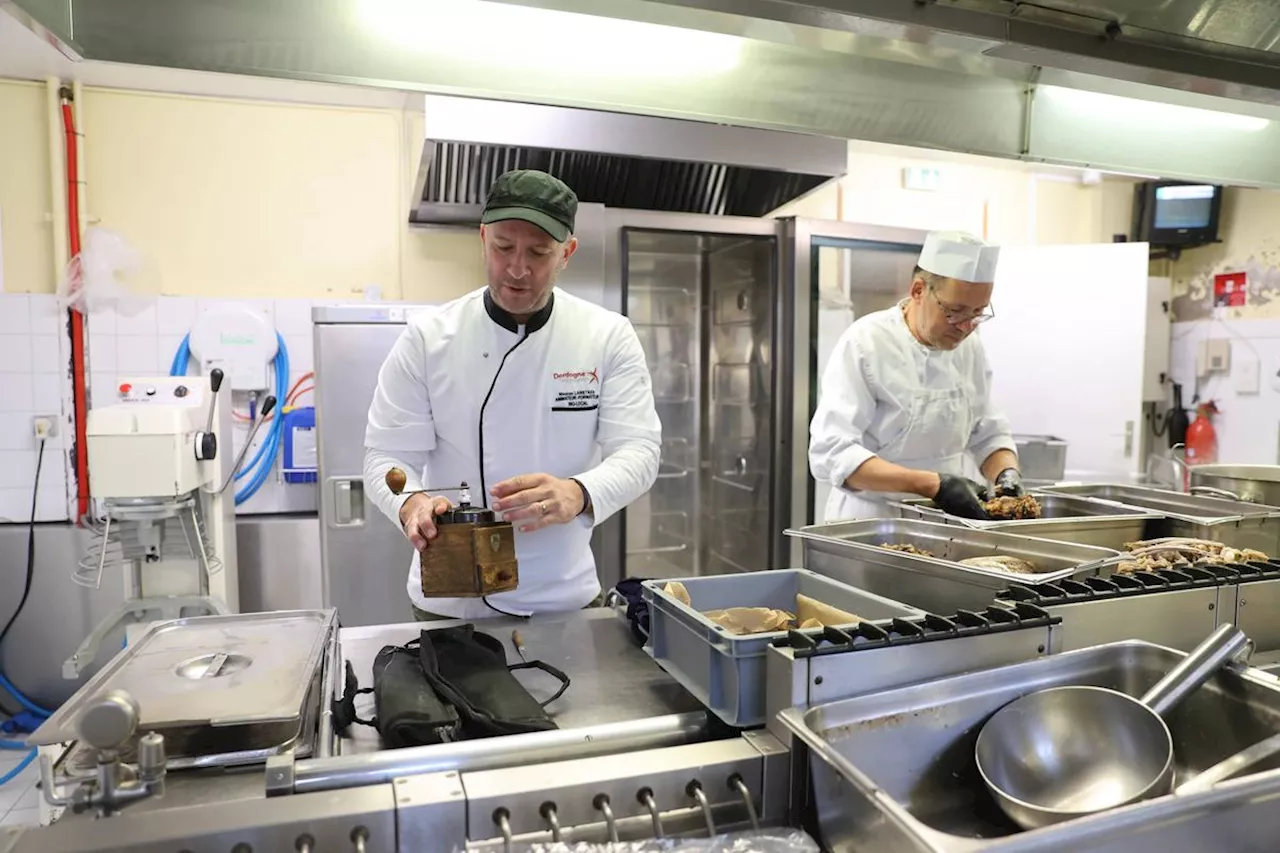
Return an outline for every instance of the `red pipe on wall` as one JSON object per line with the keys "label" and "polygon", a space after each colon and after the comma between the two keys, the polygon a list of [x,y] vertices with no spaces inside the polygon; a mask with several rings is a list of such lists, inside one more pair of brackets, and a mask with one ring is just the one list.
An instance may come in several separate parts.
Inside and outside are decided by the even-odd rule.
{"label": "red pipe on wall", "polygon": [[[83,524],[88,513],[90,496],[87,453],[87,398],[84,323],[83,315],[75,309],[69,309],[72,364],[75,438],[74,452],[77,487],[77,507],[76,524]],[[79,181],[77,163],[78,142],[69,89],[62,89],[61,104],[65,143],[66,183],[70,258],[78,259],[81,249],[79,202]]]}

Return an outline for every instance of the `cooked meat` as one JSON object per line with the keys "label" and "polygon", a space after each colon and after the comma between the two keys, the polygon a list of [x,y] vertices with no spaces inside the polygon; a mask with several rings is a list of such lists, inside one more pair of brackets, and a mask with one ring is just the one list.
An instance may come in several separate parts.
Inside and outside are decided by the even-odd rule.
{"label": "cooked meat", "polygon": [[1040,503],[1035,497],[1028,495],[1020,497],[997,497],[984,503],[984,510],[991,519],[1008,520],[1039,519],[1042,515],[1042,509]]}
{"label": "cooked meat", "polygon": [[879,547],[889,550],[925,557],[934,557],[934,554],[926,550],[922,549],[910,544],[902,543],[904,544],[885,544]]}
{"label": "cooked meat", "polygon": [[1240,549],[1227,546],[1220,542],[1182,537],[1167,537],[1158,539],[1127,543],[1123,547],[1133,559],[1120,563],[1116,571],[1123,574],[1139,571],[1155,571],[1189,566],[1201,562],[1236,563],[1268,560],[1266,553],[1252,549]]}
{"label": "cooked meat", "polygon": [[1002,555],[987,556],[970,558],[958,561],[962,565],[977,568],[1021,574],[1036,574],[1036,566],[1025,559]]}

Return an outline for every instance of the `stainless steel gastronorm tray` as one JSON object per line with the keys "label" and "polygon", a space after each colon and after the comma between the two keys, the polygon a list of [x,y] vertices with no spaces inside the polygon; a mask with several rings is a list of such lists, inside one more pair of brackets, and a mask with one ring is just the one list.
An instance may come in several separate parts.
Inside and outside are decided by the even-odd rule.
{"label": "stainless steel gastronorm tray", "polygon": [[[230,767],[261,764],[271,757],[289,752],[297,759],[316,756],[319,736],[319,720],[323,704],[321,697],[323,669],[316,673],[306,699],[303,715],[292,720],[267,723],[213,727],[201,726],[172,727],[160,730],[165,737],[166,768],[170,771],[216,767]],[[96,766],[96,750],[81,742],[71,749],[59,768],[59,776],[68,777],[93,773]],[[139,730],[119,751],[125,762],[137,762],[136,743],[144,732]],[[326,665],[336,665],[326,655]]]}
{"label": "stainless steel gastronorm tray", "polygon": [[[1231,781],[1204,795],[1167,797],[1030,832],[1021,831],[998,809],[977,772],[973,749],[982,724],[1007,703],[1034,690],[1076,684],[1108,687],[1138,697],[1184,656],[1181,652],[1135,640],[1093,647],[806,708],[786,709],[779,720],[809,748],[812,793],[825,849],[848,850],[939,851],[1183,851],[1263,849],[1254,844],[1232,845],[1248,822],[1232,822],[1226,803],[1249,807],[1248,797],[1230,798],[1231,791],[1270,786],[1271,796],[1255,803],[1272,815],[1254,815],[1274,825],[1274,799],[1280,792],[1280,758],[1256,766],[1254,775]],[[1274,679],[1256,670],[1223,670],[1165,717],[1174,739],[1176,774],[1180,782],[1251,744],[1280,731],[1280,692]],[[1159,845],[1139,836],[1148,832],[1165,840]]]}
{"label": "stainless steel gastronorm tray", "polygon": [[1127,543],[1170,535],[1171,521],[1156,511],[1115,505],[1074,496],[1058,494],[1036,494],[1042,510],[1042,518],[1019,520],[972,520],[949,515],[936,508],[930,500],[917,498],[895,504],[904,518],[916,518],[955,525],[1095,546],[1119,551]]}
{"label": "stainless steel gastronorm tray", "polygon": [[1115,506],[1075,496],[1051,493],[1033,495],[1041,505],[1041,517],[1037,519],[1016,520],[1012,519],[968,519],[948,514],[935,506],[932,500],[921,498],[907,499],[894,504],[904,513],[903,517],[957,524],[982,529],[1038,523],[1051,520],[1070,520],[1086,517],[1157,518],[1161,517],[1158,512],[1123,506]]}
{"label": "stainless steel gastronorm tray", "polygon": [[53,744],[77,739],[75,724],[85,702],[107,689],[124,689],[134,697],[140,708],[139,731],[185,730],[280,723],[296,726],[303,714],[337,616],[334,610],[307,610],[197,617],[156,622],[137,641],[114,657],[49,718],[28,740],[34,744]]}
{"label": "stainless steel gastronorm tray", "polygon": [[1180,492],[1123,484],[1071,484],[1032,490],[1035,495],[1059,494],[1076,496],[1113,506],[1124,506],[1157,512],[1169,518],[1169,535],[1189,537],[1217,541],[1236,548],[1252,548],[1274,556],[1280,555],[1280,508],[1245,502],[1185,494]]}
{"label": "stainless steel gastronorm tray", "polygon": [[1073,496],[1156,512],[1166,515],[1183,517],[1207,523],[1230,521],[1243,517],[1266,516],[1280,516],[1280,508],[1245,502],[1186,494],[1181,492],[1124,484],[1089,483],[1051,486],[1032,490],[1036,496],[1054,494]]}
{"label": "stainless steel gastronorm tray", "polygon": [[[932,522],[901,518],[864,520],[809,526],[785,532],[802,540],[805,568],[855,586],[944,616],[960,609],[982,609],[991,603],[996,593],[1014,583],[1039,583],[1097,574],[1100,567],[1119,556],[1115,550]],[[958,560],[991,555],[1005,555],[1026,559],[1042,570],[1032,575],[962,566]],[[932,553],[932,558],[883,549],[885,544],[909,544]]]}

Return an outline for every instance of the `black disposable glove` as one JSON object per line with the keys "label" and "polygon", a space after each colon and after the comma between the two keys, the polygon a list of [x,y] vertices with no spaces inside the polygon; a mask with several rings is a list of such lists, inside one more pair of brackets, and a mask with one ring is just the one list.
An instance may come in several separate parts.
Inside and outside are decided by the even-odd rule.
{"label": "black disposable glove", "polygon": [[1015,467],[1006,469],[999,474],[995,481],[995,497],[1020,497],[1024,495],[1021,474]]}
{"label": "black disposable glove", "polygon": [[989,518],[982,505],[982,501],[987,499],[986,487],[966,478],[945,474],[940,476],[940,487],[933,499],[935,505],[949,515],[966,518],[981,520]]}

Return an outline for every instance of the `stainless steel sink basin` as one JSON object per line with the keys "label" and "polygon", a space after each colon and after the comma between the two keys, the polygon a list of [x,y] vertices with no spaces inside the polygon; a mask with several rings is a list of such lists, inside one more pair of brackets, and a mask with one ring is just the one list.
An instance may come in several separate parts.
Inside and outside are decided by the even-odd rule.
{"label": "stainless steel sink basin", "polygon": [[[1228,813],[1219,803],[1235,791],[1267,784],[1280,797],[1279,759],[1259,766],[1252,775],[1223,784],[1204,795],[1163,798],[1031,832],[1020,831],[998,808],[977,774],[973,748],[981,727],[994,712],[1016,698],[1042,688],[1072,684],[1104,686],[1138,697],[1184,656],[1181,652],[1136,641],[1104,645],[818,706],[784,710],[779,719],[811,749],[811,794],[826,848],[838,850],[873,851],[1072,850],[1201,850],[1209,848],[1182,845],[1179,839],[1196,839],[1195,821],[1217,823]],[[1178,782],[1185,779],[1241,749],[1280,730],[1280,692],[1274,679],[1255,670],[1222,671],[1170,714],[1167,720],[1174,738]],[[1134,825],[1156,831],[1170,814],[1185,825],[1158,846],[1107,846],[1132,835]],[[1247,849],[1218,844],[1217,850]],[[1249,807],[1248,797],[1234,806]],[[1280,827],[1270,806],[1273,827]]]}

